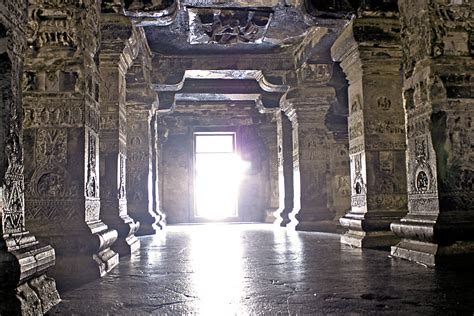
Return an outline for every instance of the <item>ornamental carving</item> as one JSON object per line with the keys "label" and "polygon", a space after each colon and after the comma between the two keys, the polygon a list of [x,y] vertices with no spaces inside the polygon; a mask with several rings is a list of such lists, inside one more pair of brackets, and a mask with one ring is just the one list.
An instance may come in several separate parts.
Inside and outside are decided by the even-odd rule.
{"label": "ornamental carving", "polygon": [[118,195],[118,199],[126,199],[126,158],[123,154],[119,154],[119,178]]}
{"label": "ornamental carving", "polygon": [[98,197],[98,181],[96,172],[97,168],[97,141],[96,136],[89,132],[88,135],[88,141],[87,162],[87,166],[86,189],[86,197]]}
{"label": "ornamental carving", "polygon": [[260,43],[262,42],[271,18],[271,13],[262,11],[244,10],[223,10],[201,9],[188,9],[190,29],[189,40],[190,44],[204,44],[208,43],[221,44],[252,43]]}
{"label": "ornamental carving", "polygon": [[5,182],[3,192],[3,209],[1,210],[3,214],[3,233],[6,234],[20,232],[24,230],[24,198],[23,194],[24,190],[23,173],[23,166],[18,164],[9,164],[9,165],[5,174]]}
{"label": "ornamental carving", "polygon": [[[32,105],[28,104],[24,108],[23,124],[24,128],[54,127],[80,127],[84,120],[84,113],[80,106],[74,105],[72,106],[65,103],[61,104],[36,104]],[[94,118],[93,120],[98,120]]]}
{"label": "ornamental carving", "polygon": [[37,137],[35,146],[35,150],[36,162],[38,166],[48,165],[49,166],[61,165],[65,165],[67,161],[67,133],[65,129],[39,129],[37,133]]}
{"label": "ornamental carving", "polygon": [[421,136],[423,137],[416,138],[414,142],[415,160],[415,164],[414,173],[412,177],[412,189],[413,193],[422,194],[430,193],[435,192],[437,187],[436,180],[433,173],[432,168],[428,161],[429,161],[429,153],[427,145],[428,140],[426,136]]}
{"label": "ornamental carving", "polygon": [[310,64],[304,63],[302,67],[299,70],[299,76],[300,81],[304,82],[317,83],[325,83],[329,81],[332,77],[332,65],[328,64]]}
{"label": "ornamental carving", "polygon": [[353,156],[352,155],[351,162],[351,168],[354,168],[354,177],[352,187],[352,194],[355,195],[364,195],[366,192],[366,186],[363,175],[363,170],[362,172],[363,166],[362,157],[362,153],[360,153]]}

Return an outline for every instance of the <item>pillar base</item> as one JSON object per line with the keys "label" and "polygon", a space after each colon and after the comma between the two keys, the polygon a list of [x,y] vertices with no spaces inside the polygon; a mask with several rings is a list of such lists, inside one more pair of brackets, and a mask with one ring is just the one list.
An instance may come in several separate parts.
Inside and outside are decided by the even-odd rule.
{"label": "pillar base", "polygon": [[330,233],[336,233],[337,231],[337,223],[334,221],[326,220],[322,220],[324,221],[302,221],[297,224],[294,228],[295,230],[300,231],[325,232]]}
{"label": "pillar base", "polygon": [[140,249],[140,242],[134,234],[140,229],[140,222],[134,221],[129,215],[124,215],[116,218],[108,218],[104,216],[104,221],[112,227],[118,231],[118,236],[117,241],[113,244],[112,249],[117,252],[122,257],[129,256],[136,252]]}
{"label": "pillar base", "polygon": [[274,223],[277,219],[275,215],[275,212],[277,212],[277,209],[273,208],[269,208],[271,209],[267,209],[265,213],[265,217],[264,222],[267,223]]}
{"label": "pillar base", "polygon": [[283,209],[284,210],[279,209],[274,212],[275,220],[273,223],[278,226],[281,227],[286,227],[290,222],[290,220],[289,215],[292,210],[293,209],[285,209],[287,208]]}
{"label": "pillar base", "polygon": [[390,224],[399,219],[407,213],[403,212],[396,212],[390,211],[386,212],[382,211],[374,211],[367,213],[354,213],[350,212],[340,219],[341,225],[348,230],[345,234],[341,236],[341,243],[350,245],[355,247],[366,248],[383,248],[393,246],[400,240],[390,229]]}
{"label": "pillar base", "polygon": [[[93,280],[104,276],[119,264],[119,255],[109,248],[117,240],[117,231],[109,229],[105,224],[100,221],[86,223],[79,228],[77,223],[65,223],[58,235],[50,235],[54,230],[54,225],[43,225],[42,229],[36,234],[53,246],[56,252],[56,265],[51,271],[51,276],[55,278],[59,290],[66,290],[74,288]],[[30,223],[34,226],[39,226],[38,224]]]}
{"label": "pillar base", "polygon": [[140,240],[133,234],[123,239],[119,237],[119,238],[113,247],[114,251],[116,251],[120,256],[124,257],[129,256],[136,252],[138,252],[141,246]]}
{"label": "pillar base", "polygon": [[37,315],[44,314],[54,306],[60,302],[60,298],[56,286],[54,279],[46,277],[45,273],[55,265],[55,250],[49,245],[42,245],[37,242],[35,237],[27,232],[23,232],[15,236],[17,239],[10,236],[6,237],[2,240],[6,246],[3,251],[0,251],[0,278],[2,281],[0,285],[0,315],[20,314],[23,315]]}
{"label": "pillar base", "polygon": [[48,312],[52,307],[56,305],[61,301],[56,288],[55,280],[44,275],[32,279],[27,282],[22,284],[11,290],[0,290],[0,315],[42,315]]}
{"label": "pillar base", "polygon": [[140,226],[139,230],[134,234],[137,236],[142,236],[155,235],[157,232],[152,224],[145,223],[140,221]]}
{"label": "pillar base", "polygon": [[445,266],[455,265],[456,266],[474,261],[474,240],[471,240],[474,232],[474,223],[471,218],[465,218],[461,215],[454,212],[444,215],[426,215],[410,214],[398,221],[391,224],[391,229],[401,240],[396,246],[392,247],[391,252],[393,257],[404,259],[432,267],[440,265]]}
{"label": "pillar base", "polygon": [[440,245],[435,243],[423,242],[411,240],[402,240],[395,246],[391,247],[391,255],[396,258],[399,258],[422,264],[430,267],[441,266],[448,266],[471,265],[474,260],[474,241],[457,242],[449,245]]}
{"label": "pillar base", "polygon": [[389,232],[373,232],[353,231],[351,230],[340,236],[340,243],[349,245],[353,247],[362,248],[387,248],[397,243],[399,240],[393,233]]}

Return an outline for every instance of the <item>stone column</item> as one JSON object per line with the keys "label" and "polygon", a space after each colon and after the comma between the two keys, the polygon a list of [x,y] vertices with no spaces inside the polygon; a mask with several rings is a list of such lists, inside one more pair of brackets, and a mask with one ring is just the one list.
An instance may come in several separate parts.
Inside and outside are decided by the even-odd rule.
{"label": "stone column", "polygon": [[154,213],[159,214],[160,218],[157,225],[160,229],[164,229],[166,225],[166,214],[164,213],[162,208],[163,200],[163,147],[166,142],[168,135],[168,130],[165,125],[164,121],[160,117],[157,110],[153,116],[151,124],[153,138],[152,139],[152,145],[153,175],[153,207]]}
{"label": "stone column", "polygon": [[299,230],[324,231],[335,231],[335,226],[332,220],[334,216],[328,208],[328,185],[327,180],[330,160],[328,142],[328,131],[325,125],[325,118],[331,103],[335,101],[335,90],[331,87],[322,84],[311,86],[302,86],[289,90],[282,104],[283,110],[292,122],[293,152],[294,207],[289,216],[291,221],[287,226]]}
{"label": "stone column", "polygon": [[266,148],[266,156],[264,160],[268,163],[266,167],[268,179],[266,182],[267,186],[266,191],[266,212],[265,223],[274,223],[276,219],[275,214],[279,207],[279,185],[278,162],[277,135],[277,129],[276,122],[272,120],[272,122],[261,124],[258,129],[259,135],[261,136]]}
{"label": "stone column", "polygon": [[127,106],[127,122],[128,126],[127,141],[127,202],[129,214],[140,222],[140,228],[136,235],[146,235],[155,234],[157,230],[161,229],[160,221],[162,216],[158,213],[156,203],[159,203],[154,197],[156,190],[156,177],[154,180],[153,155],[154,145],[153,110],[146,106],[134,104]]}
{"label": "stone column", "polygon": [[406,202],[405,134],[403,110],[401,100],[400,59],[401,51],[399,35],[399,23],[397,18],[373,17],[361,17],[351,22],[335,42],[331,50],[334,61],[340,62],[349,82],[348,94],[349,102],[349,146],[351,177],[351,210],[339,221],[348,231],[341,238],[341,242],[358,247],[386,247],[394,244],[397,240],[390,230],[390,223],[398,219],[406,213]]}
{"label": "stone column", "polygon": [[391,225],[393,232],[402,239],[391,251],[392,256],[419,262],[431,266],[448,263],[472,262],[474,251],[474,124],[474,94],[473,23],[474,2],[470,1],[437,2],[422,0],[414,2],[402,0],[399,4],[402,25],[403,69],[403,99],[407,122],[407,147],[408,214],[398,222]]}
{"label": "stone column", "polygon": [[109,248],[117,238],[117,232],[109,229],[100,219],[98,148],[99,118],[98,88],[99,74],[96,65],[99,4],[95,2],[49,2],[30,0],[29,5],[29,28],[28,49],[25,61],[24,82],[25,169],[26,185],[26,216],[32,231],[52,244],[58,255],[54,273],[60,287],[73,285],[74,281],[81,282],[104,275],[118,264],[118,255]]}
{"label": "stone column", "polygon": [[[332,134],[329,141],[329,147],[330,149],[329,154],[331,158],[330,165],[330,189],[329,206],[332,212],[335,216],[336,224],[339,223],[339,219],[345,215],[350,206],[351,187],[350,182],[350,168],[348,144],[348,137],[346,133],[341,135],[333,133]],[[341,228],[338,224],[338,232]]]}
{"label": "stone column", "polygon": [[279,226],[285,227],[290,221],[289,215],[293,209],[293,155],[292,157],[293,148],[291,122],[282,110],[275,113],[277,125],[278,160],[278,178],[279,200],[279,208],[275,213],[276,219],[275,224]]}
{"label": "stone column", "polygon": [[23,27],[26,22],[27,1],[10,0],[0,3],[0,92],[2,96],[0,100],[0,315],[26,315],[43,314],[60,301],[54,280],[44,274],[55,265],[55,251],[50,245],[40,244],[32,234],[25,227],[25,215],[23,161],[22,100],[21,84],[23,61],[26,45],[26,38]]}
{"label": "stone column", "polygon": [[128,214],[127,208],[126,167],[127,156],[126,81],[125,76],[134,59],[133,50],[129,40],[132,36],[132,26],[127,17],[112,13],[102,13],[100,20],[102,33],[100,63],[101,80],[100,99],[100,153],[101,211],[104,222],[118,231],[118,238],[113,248],[121,255],[129,255],[140,248],[140,241],[136,238],[135,233],[139,227],[139,222],[135,222]]}

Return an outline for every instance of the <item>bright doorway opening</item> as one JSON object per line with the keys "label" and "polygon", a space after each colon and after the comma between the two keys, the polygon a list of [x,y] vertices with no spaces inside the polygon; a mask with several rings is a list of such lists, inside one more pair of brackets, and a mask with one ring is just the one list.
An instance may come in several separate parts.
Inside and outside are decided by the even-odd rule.
{"label": "bright doorway opening", "polygon": [[232,132],[221,132],[217,133],[194,133],[195,157],[194,171],[195,179],[194,186],[195,216],[201,218],[215,220],[236,217],[238,216],[238,193],[244,166],[236,151],[236,135]]}

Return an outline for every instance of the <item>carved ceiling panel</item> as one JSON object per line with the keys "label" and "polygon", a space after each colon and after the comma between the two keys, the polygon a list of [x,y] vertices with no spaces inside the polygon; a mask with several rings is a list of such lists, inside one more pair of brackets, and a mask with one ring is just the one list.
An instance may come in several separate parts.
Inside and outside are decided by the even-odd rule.
{"label": "carved ceiling panel", "polygon": [[205,44],[209,43],[218,44],[253,43],[261,43],[264,37],[272,16],[271,12],[252,10],[227,10],[205,9],[198,9],[194,8],[188,10],[190,31],[189,36],[189,42],[192,44]]}

